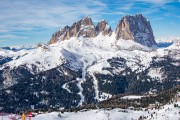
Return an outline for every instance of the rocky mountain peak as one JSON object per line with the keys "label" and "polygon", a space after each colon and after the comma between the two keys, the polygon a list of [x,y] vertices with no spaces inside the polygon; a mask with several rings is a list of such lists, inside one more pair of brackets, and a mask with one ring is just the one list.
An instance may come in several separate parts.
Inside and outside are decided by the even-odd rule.
{"label": "rocky mountain peak", "polygon": [[96,27],[96,31],[99,33],[102,32],[102,35],[109,35],[109,37],[112,33],[112,30],[110,26],[108,25],[107,21],[103,20],[102,21],[98,23]]}
{"label": "rocky mountain peak", "polygon": [[94,25],[90,17],[88,16],[79,21],[75,24],[75,27],[79,29],[76,29],[77,31],[74,36],[80,37],[81,36],[88,38],[91,38],[96,37],[96,30]]}
{"label": "rocky mountain peak", "polygon": [[56,43],[56,42],[70,39],[72,37],[81,37],[79,36],[87,37],[92,38],[90,37],[95,37],[96,35],[96,30],[94,25],[90,17],[89,18],[88,16],[84,18],[72,24],[74,25],[70,26],[66,26],[62,29],[61,29],[53,34],[51,40],[50,38],[49,44],[51,44]]}
{"label": "rocky mountain peak", "polygon": [[69,33],[71,28],[69,27],[71,26],[65,26],[64,28],[60,29],[60,30],[55,32],[52,36],[52,37],[49,42],[48,44],[52,44],[58,42],[59,40],[63,40],[68,39],[70,38]]}
{"label": "rocky mountain peak", "polygon": [[123,17],[119,22],[116,28],[115,34],[116,32],[116,38],[117,40],[122,39],[129,40],[133,40],[141,44],[149,47],[153,46],[157,46],[150,23],[146,18],[141,15],[143,14],[138,14],[134,16],[128,15]]}
{"label": "rocky mountain peak", "polygon": [[[116,40],[122,39],[129,40],[134,40],[134,41],[146,46],[150,47],[153,46],[157,46],[150,23],[142,14],[138,14],[133,16],[130,15],[124,16],[119,22],[116,28],[116,32],[115,30],[116,36]],[[56,43],[56,42],[70,39],[72,37],[80,37],[82,36],[86,38],[93,38],[97,36],[98,34],[102,33],[102,35],[109,35],[109,37],[112,33],[112,30],[107,21],[103,20],[98,23],[96,27],[95,26],[92,21],[90,17],[86,16],[86,17],[76,22],[71,26],[66,26],[62,29],[58,31],[53,34],[49,44]]]}
{"label": "rocky mountain peak", "polygon": [[89,25],[93,25],[92,19],[88,16],[86,16],[86,17],[81,20],[80,19],[81,25],[85,25],[85,26]]}

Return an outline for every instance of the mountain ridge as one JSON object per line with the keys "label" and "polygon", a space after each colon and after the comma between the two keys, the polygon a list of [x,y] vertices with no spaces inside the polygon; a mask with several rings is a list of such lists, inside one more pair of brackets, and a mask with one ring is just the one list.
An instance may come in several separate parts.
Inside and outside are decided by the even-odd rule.
{"label": "mountain ridge", "polygon": [[[115,32],[116,36],[115,39],[117,40],[121,39],[130,40],[134,40],[134,41],[146,46],[150,47],[157,46],[150,23],[146,18],[141,15],[143,14],[139,14],[132,16],[128,15],[123,17],[119,22],[117,25]],[[55,43],[59,41],[68,40],[72,37],[80,37],[82,36],[86,38],[92,38],[97,37],[101,32],[105,37],[106,35],[111,36],[113,31],[112,30],[107,21],[103,20],[97,23],[96,27],[93,23],[91,18],[90,17],[86,17],[82,19],[72,24],[74,25],[70,26],[66,26],[62,29],[56,32],[52,35],[52,37],[48,43],[51,44]]]}

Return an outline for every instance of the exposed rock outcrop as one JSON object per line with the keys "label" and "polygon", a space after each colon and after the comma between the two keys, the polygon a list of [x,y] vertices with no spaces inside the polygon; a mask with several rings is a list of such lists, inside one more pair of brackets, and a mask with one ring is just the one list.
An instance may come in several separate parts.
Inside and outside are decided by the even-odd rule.
{"label": "exposed rock outcrop", "polygon": [[98,23],[96,27],[96,31],[99,33],[102,32],[102,35],[109,35],[109,37],[112,33],[112,29],[111,28],[105,20],[102,20],[102,21]]}
{"label": "exposed rock outcrop", "polygon": [[157,42],[156,44],[155,40],[151,26],[149,21],[144,17],[140,14],[136,14],[138,15],[132,16],[128,15],[128,16],[123,17],[119,22],[116,28],[115,34],[116,32],[116,38],[117,40],[122,39],[129,40],[133,40],[141,44],[149,47],[153,46],[157,46]]}
{"label": "exposed rock outcrop", "polygon": [[51,40],[50,39],[49,44],[52,44],[58,42],[56,41],[61,41],[70,39],[72,37],[79,37],[81,36],[90,38],[95,37],[96,37],[96,30],[94,24],[93,25],[92,21],[90,17],[85,17],[85,18],[79,21],[74,23],[70,28],[70,26],[66,26],[62,29],[58,31],[53,34]]}
{"label": "exposed rock outcrop", "polygon": [[70,39],[72,37],[80,37],[82,36],[88,38],[93,38],[97,36],[98,34],[102,32],[102,35],[109,35],[109,37],[112,33],[112,29],[111,28],[105,20],[100,21],[96,27],[95,26],[92,21],[90,17],[85,17],[85,18],[77,22],[76,22],[71,26],[66,26],[62,29],[61,29],[53,34],[51,40],[50,38],[49,44],[51,44],[56,43],[56,42]]}
{"label": "exposed rock outcrop", "polygon": [[79,36],[87,37],[92,38],[90,37],[95,37],[96,35],[95,27],[93,23],[92,22],[91,18],[89,17],[85,17],[85,18],[81,20],[76,23],[74,23],[71,27],[71,31],[73,34],[73,36],[81,37]]}
{"label": "exposed rock outcrop", "polygon": [[62,40],[69,39],[72,35],[70,33],[70,27],[69,26],[65,26],[64,28],[58,31],[53,34],[51,40],[50,38],[49,44],[51,44],[55,43],[60,40]]}

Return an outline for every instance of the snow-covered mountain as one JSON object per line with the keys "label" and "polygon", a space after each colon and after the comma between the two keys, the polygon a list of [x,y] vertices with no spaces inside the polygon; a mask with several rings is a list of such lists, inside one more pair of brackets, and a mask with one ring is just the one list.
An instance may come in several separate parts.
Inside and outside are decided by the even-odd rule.
{"label": "snow-covered mountain", "polygon": [[158,38],[156,41],[159,43],[168,43],[173,42],[180,41],[180,37],[172,37],[168,38]]}
{"label": "snow-covered mountain", "polygon": [[156,40],[159,47],[168,47],[172,45],[173,43],[177,44],[180,40],[180,38],[178,37],[171,37],[169,38],[160,38]]}
{"label": "snow-covered mountain", "polygon": [[[75,23],[70,27],[67,26],[61,30],[54,33],[48,45],[41,44],[36,47],[29,49],[24,48],[16,50],[1,48],[0,53],[0,107],[7,111],[11,110],[16,111],[24,109],[29,109],[32,104],[37,108],[47,110],[50,106],[54,108],[61,107],[69,108],[73,106],[79,106],[83,104],[95,104],[100,101],[110,98],[114,95],[127,93],[138,94],[142,94],[164,90],[170,88],[179,84],[180,80],[180,51],[179,42],[175,43],[168,47],[163,48],[153,47],[146,47],[155,45],[154,38],[150,39],[146,39],[143,37],[138,37],[134,40],[125,40],[120,37],[117,40],[117,32],[112,32],[106,21],[102,21],[95,27],[89,17],[85,17],[85,18]],[[146,26],[143,26],[144,31],[138,30],[131,34],[133,36],[137,36],[136,32],[152,36],[153,34],[150,29],[149,22],[148,23],[149,29],[145,29]],[[131,21],[135,20],[136,21],[133,25],[137,26],[142,22],[137,22],[138,14],[134,17],[130,16]],[[147,21],[142,15],[143,21]],[[137,38],[141,38],[142,39],[138,42]]]}

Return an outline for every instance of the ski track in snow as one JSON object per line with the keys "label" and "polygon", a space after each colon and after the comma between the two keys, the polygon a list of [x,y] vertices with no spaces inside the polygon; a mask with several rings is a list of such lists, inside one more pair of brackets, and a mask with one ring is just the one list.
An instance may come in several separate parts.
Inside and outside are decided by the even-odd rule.
{"label": "ski track in snow", "polygon": [[86,60],[82,60],[83,62],[82,74],[82,78],[77,78],[78,83],[77,84],[77,88],[78,86],[79,90],[78,94],[80,95],[81,99],[78,105],[79,106],[81,106],[83,104],[85,96],[84,98],[84,96],[82,92],[83,92],[83,89],[81,85],[86,79],[85,76],[86,78],[86,71],[88,64],[86,63],[87,61]]}
{"label": "ski track in snow", "polygon": [[75,82],[73,81],[65,83],[62,85],[62,88],[66,90],[70,93],[73,93],[68,89],[67,85],[72,82]]}
{"label": "ski track in snow", "polygon": [[81,98],[81,99],[78,105],[79,106],[81,106],[84,101],[84,95],[82,94],[83,90],[82,86],[80,85],[83,83],[82,79],[77,79],[78,83],[76,84],[79,89],[78,95],[79,94]]}
{"label": "ski track in snow", "polygon": [[99,101],[99,93],[98,82],[96,78],[92,72],[91,76],[93,77],[93,81],[95,92],[95,99]]}
{"label": "ski track in snow", "polygon": [[[98,81],[94,74],[94,73],[99,72],[103,73],[105,71],[102,70],[102,66],[98,66],[98,64],[100,64],[104,62],[104,60],[105,62],[107,58],[108,59],[107,57],[106,59],[101,59],[97,61],[94,61],[93,63],[88,69],[89,74],[92,76],[93,80],[94,87],[95,91],[95,95],[94,100],[95,98],[98,102],[101,101],[100,98],[99,94],[99,90]],[[108,64],[105,65],[108,66]],[[112,73],[107,73],[110,74]]]}

